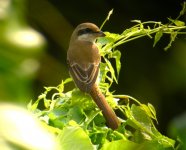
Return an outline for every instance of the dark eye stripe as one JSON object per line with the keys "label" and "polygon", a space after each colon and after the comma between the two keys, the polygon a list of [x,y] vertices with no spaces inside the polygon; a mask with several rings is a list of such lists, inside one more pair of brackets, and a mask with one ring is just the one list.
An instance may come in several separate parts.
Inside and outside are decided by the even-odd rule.
{"label": "dark eye stripe", "polygon": [[84,28],[86,29],[82,29],[78,31],[78,36],[81,35],[90,33],[94,33],[94,31],[93,30],[89,28]]}

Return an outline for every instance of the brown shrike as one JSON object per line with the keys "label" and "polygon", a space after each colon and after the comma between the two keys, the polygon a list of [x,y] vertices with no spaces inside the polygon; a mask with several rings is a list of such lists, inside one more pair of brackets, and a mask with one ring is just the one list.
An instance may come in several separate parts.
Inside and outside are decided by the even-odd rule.
{"label": "brown shrike", "polygon": [[89,23],[83,23],[79,25],[78,25],[72,34],[67,55],[67,60],[69,67],[69,71],[77,87],[82,91],[89,94],[101,110],[106,120],[108,126],[113,129],[117,129],[120,123],[119,120],[113,110],[109,105],[106,100],[104,95],[103,95],[99,89],[99,88],[96,83],[95,84],[98,74],[99,70],[99,66],[101,59],[101,55],[100,57],[99,51],[95,43],[96,38],[100,37],[104,37],[105,35],[95,24]]}

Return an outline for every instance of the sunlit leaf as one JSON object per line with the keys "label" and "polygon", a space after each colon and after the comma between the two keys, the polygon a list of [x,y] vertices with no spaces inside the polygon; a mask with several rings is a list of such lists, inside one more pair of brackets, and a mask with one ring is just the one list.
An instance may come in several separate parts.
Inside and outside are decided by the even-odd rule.
{"label": "sunlit leaf", "polygon": [[72,78],[67,78],[67,80],[66,78],[64,82],[63,79],[60,85],[59,85],[57,89],[59,92],[63,92],[64,90],[64,85],[68,83],[73,81]]}
{"label": "sunlit leaf", "polygon": [[142,127],[146,130],[150,132],[151,132],[151,128],[152,126],[150,118],[143,109],[139,106],[137,106],[133,104],[131,108],[132,116],[135,120],[133,121],[136,122],[137,125],[140,125],[137,127],[141,128]]}
{"label": "sunlit leaf", "polygon": [[62,131],[58,136],[58,141],[60,142],[61,148],[63,150],[94,150],[94,147],[91,142],[89,137],[85,131],[81,128],[77,126],[68,126],[70,127],[65,127]]}
{"label": "sunlit leaf", "polygon": [[151,112],[151,113],[153,117],[152,118],[156,120],[157,124],[158,122],[158,121],[156,117],[156,111],[153,105],[149,103],[148,102],[148,107]]}
{"label": "sunlit leaf", "polygon": [[111,15],[112,15],[113,11],[113,10],[114,9],[110,10],[106,18],[102,24],[100,28],[101,30],[102,28],[107,21],[109,20]]}
{"label": "sunlit leaf", "polygon": [[[111,79],[115,79],[114,80],[117,84],[117,79],[116,78],[114,69],[112,65],[108,59],[105,59],[107,65],[109,69],[109,71],[111,74]],[[111,83],[113,82],[112,80]]]}
{"label": "sunlit leaf", "polygon": [[164,48],[165,51],[169,49],[174,41],[177,35],[177,32],[172,32],[170,35],[170,41],[168,45]]}
{"label": "sunlit leaf", "polygon": [[185,24],[185,22],[179,20],[175,20],[175,22],[174,22],[176,26],[180,27],[178,26],[184,26]]}
{"label": "sunlit leaf", "polygon": [[121,35],[119,34],[107,32],[105,32],[107,38],[114,39],[112,40],[110,41],[112,42],[119,38]]}
{"label": "sunlit leaf", "polygon": [[163,31],[160,29],[158,32],[157,31],[155,35],[153,47],[155,47],[155,46],[159,40],[160,40],[163,35]]}
{"label": "sunlit leaf", "polygon": [[112,55],[113,58],[115,58],[116,64],[117,75],[119,76],[120,71],[121,67],[121,63],[120,60],[121,56],[121,52],[119,50],[115,50]]}
{"label": "sunlit leaf", "polygon": [[135,150],[133,149],[137,150],[139,146],[140,145],[133,142],[126,140],[116,140],[118,141],[109,142],[103,145],[104,146],[100,149],[103,150]]}
{"label": "sunlit leaf", "polygon": [[114,38],[110,37],[101,37],[103,38],[99,38],[97,42],[98,43],[102,45],[100,46],[106,45],[106,44],[114,42]]}
{"label": "sunlit leaf", "polygon": [[137,147],[139,148],[135,150],[173,150],[175,149],[169,146],[171,145],[167,146],[166,146],[162,144],[160,144],[158,140],[153,140],[149,141],[146,141],[143,143],[139,145],[141,146]]}
{"label": "sunlit leaf", "polygon": [[86,114],[86,118],[85,123],[87,127],[90,123],[91,122],[92,122],[96,116],[100,113],[100,110],[93,110],[95,111],[90,111],[90,112]]}
{"label": "sunlit leaf", "polygon": [[176,26],[180,27],[185,25],[185,22],[178,20],[176,20],[169,18],[168,17],[169,21],[170,21],[176,25]]}
{"label": "sunlit leaf", "polygon": [[106,63],[100,63],[100,69],[99,82],[103,82],[104,84],[106,77],[107,79],[107,74],[109,71],[109,70]]}
{"label": "sunlit leaf", "polygon": [[84,122],[83,121],[85,118],[83,111],[79,106],[75,106],[73,107],[68,111],[67,116],[69,119],[69,120],[73,120],[78,123]]}
{"label": "sunlit leaf", "polygon": [[148,116],[153,119],[157,122],[156,113],[156,112],[153,106],[149,103],[147,104],[149,105],[141,104],[141,108],[145,111]]}

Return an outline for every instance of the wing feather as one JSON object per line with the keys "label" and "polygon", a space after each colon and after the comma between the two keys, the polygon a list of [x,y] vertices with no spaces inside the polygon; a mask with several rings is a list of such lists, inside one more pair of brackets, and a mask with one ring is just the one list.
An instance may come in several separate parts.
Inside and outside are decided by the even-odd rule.
{"label": "wing feather", "polygon": [[83,67],[77,64],[78,63],[72,63],[74,64],[69,64],[69,70],[72,77],[73,78],[76,85],[79,89],[85,92],[89,92],[92,86],[96,81],[98,75],[99,69],[99,64],[96,64],[92,63],[86,64],[86,67]]}

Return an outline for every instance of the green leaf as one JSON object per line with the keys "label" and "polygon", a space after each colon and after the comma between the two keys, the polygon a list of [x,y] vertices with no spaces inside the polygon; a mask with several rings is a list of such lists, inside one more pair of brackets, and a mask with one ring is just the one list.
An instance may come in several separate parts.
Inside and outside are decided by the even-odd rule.
{"label": "green leaf", "polygon": [[[97,43],[100,44],[102,45],[100,46],[106,45],[106,44],[114,42],[114,38],[112,37],[111,37],[105,36],[107,37],[98,38]],[[104,33],[107,34],[107,32]]]}
{"label": "green leaf", "polygon": [[115,40],[121,36],[120,34],[112,33],[108,32],[105,32],[106,36],[106,37],[111,38]]}
{"label": "green leaf", "polygon": [[85,119],[85,117],[83,113],[83,109],[78,106],[73,106],[75,107],[72,107],[69,111],[67,115],[68,116],[70,120],[74,120],[75,122],[80,123]]}
{"label": "green leaf", "polygon": [[131,107],[132,115],[133,119],[134,118],[133,122],[134,121],[138,127],[139,128],[140,128],[145,131],[151,132],[151,128],[152,126],[150,118],[144,110],[139,106],[137,106],[133,104]]}
{"label": "green leaf", "polygon": [[[111,79],[114,79],[114,80],[117,84],[117,79],[116,78],[114,69],[111,63],[108,59],[105,58],[106,63],[108,67],[111,74]],[[113,81],[112,80],[110,81],[111,83],[111,85]],[[109,78],[108,77],[108,79],[109,79]]]}
{"label": "green leaf", "polygon": [[[78,106],[82,109],[88,111],[90,111],[94,109],[95,107],[95,105],[92,100],[90,96],[89,95],[84,93],[77,89],[73,90],[73,91],[70,98],[70,103],[71,101],[70,107]],[[68,105],[67,107],[69,107]]]}
{"label": "green leaf", "polygon": [[158,30],[160,31],[156,32],[155,36],[154,41],[153,47],[155,47],[155,46],[159,40],[160,40],[163,35],[163,31],[162,30]]}
{"label": "green leaf", "polygon": [[179,27],[182,26],[186,25],[185,24],[185,22],[179,20],[175,20],[174,24]]}
{"label": "green leaf", "polygon": [[156,113],[155,109],[152,104],[148,103],[148,105],[142,104],[140,105],[141,107],[146,113],[149,117],[153,119],[157,122],[158,122],[156,117]]}
{"label": "green leaf", "polygon": [[88,131],[91,133],[89,133],[91,140],[94,145],[99,145],[99,147],[102,147],[100,146],[106,142],[104,141],[108,141],[106,139],[108,131],[108,130],[101,128],[95,128],[94,126],[93,130]]}
{"label": "green leaf", "polygon": [[169,138],[163,135],[154,127],[153,126],[152,131],[154,137],[152,141],[152,142],[155,141],[157,142],[165,148],[172,148],[169,150],[175,149],[173,148],[175,145],[175,140]]}
{"label": "green leaf", "polygon": [[64,90],[64,85],[68,83],[73,81],[72,78],[68,78],[63,81],[62,79],[61,85],[60,83],[58,87],[57,85],[57,91],[58,89],[59,93],[62,93]]}
{"label": "green leaf", "polygon": [[73,81],[72,78],[68,78],[64,80],[63,83],[64,85],[68,83]]}
{"label": "green leaf", "polygon": [[[159,139],[157,138],[158,143],[159,143],[164,146],[164,148],[169,148],[171,150],[174,149],[174,146],[175,146],[175,140],[168,138],[169,137],[163,136],[162,134],[159,138]],[[171,149],[170,148],[171,148]]]}
{"label": "green leaf", "polygon": [[105,82],[107,74],[109,70],[106,63],[100,63],[100,69],[99,80],[97,80],[103,83]]}
{"label": "green leaf", "polygon": [[140,145],[137,150],[174,150],[174,148],[169,145],[170,146],[163,145],[160,141],[156,140],[151,140],[153,141],[146,141],[141,144]]}
{"label": "green leaf", "polygon": [[[86,118],[85,123],[87,126],[91,123],[90,122],[94,121],[93,120],[97,123],[94,119],[100,112],[100,110],[94,110],[96,111],[91,111],[87,113],[86,114]],[[99,123],[98,121],[98,125],[101,121],[102,123],[102,119]]]}
{"label": "green leaf", "polygon": [[177,35],[177,32],[172,32],[170,35],[170,41],[168,45],[164,48],[165,51],[169,49],[174,41]]}
{"label": "green leaf", "polygon": [[156,117],[156,111],[153,105],[149,103],[148,102],[148,107],[151,113],[151,118],[155,119],[158,124],[158,121]]}
{"label": "green leaf", "polygon": [[133,149],[137,150],[137,149],[139,146],[140,145],[133,142],[126,140],[118,140],[116,141],[109,142],[105,144],[104,144],[102,148],[100,149],[103,150],[135,150]]}
{"label": "green leaf", "polygon": [[106,18],[102,24],[100,28],[101,30],[102,28],[107,21],[109,20],[111,15],[112,15],[113,11],[113,10],[114,9],[110,10]]}
{"label": "green leaf", "polygon": [[28,109],[29,110],[34,112],[37,108],[39,104],[40,100],[46,97],[46,94],[41,94],[36,101],[32,104],[32,102],[31,100],[27,107]]}
{"label": "green leaf", "polygon": [[119,50],[115,50],[112,54],[113,58],[115,58],[116,64],[117,75],[119,76],[120,71],[121,67],[121,61],[120,63],[121,56],[121,52]]}
{"label": "green leaf", "polygon": [[61,146],[61,149],[64,150],[93,150],[95,149],[91,142],[90,138],[89,137],[85,131],[81,128],[78,126],[68,126],[67,128],[66,126],[58,136],[58,140]]}
{"label": "green leaf", "polygon": [[48,113],[49,121],[50,121],[50,125],[54,126],[52,127],[57,127],[61,129],[63,126],[69,122],[68,118],[66,116],[68,112],[68,110],[64,108],[63,109],[61,108],[54,108],[53,110]]}
{"label": "green leaf", "polygon": [[182,21],[176,19],[176,20],[169,18],[167,19],[176,25],[176,26],[180,27],[185,25],[186,24]]}

